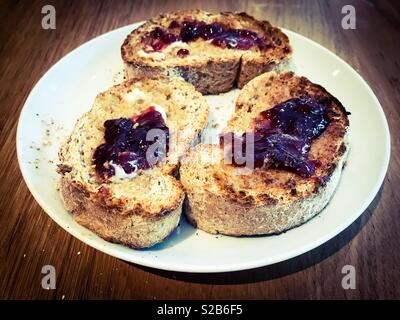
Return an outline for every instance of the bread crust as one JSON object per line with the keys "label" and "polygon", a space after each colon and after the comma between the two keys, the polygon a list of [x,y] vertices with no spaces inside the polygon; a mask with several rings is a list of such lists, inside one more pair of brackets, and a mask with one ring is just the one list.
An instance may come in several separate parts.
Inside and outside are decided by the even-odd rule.
{"label": "bread crust", "polygon": [[[218,233],[235,236],[250,235],[276,234],[300,225],[319,213],[328,203],[337,187],[348,152],[348,123],[347,113],[342,104],[322,87],[311,82],[306,78],[296,76],[291,72],[278,75],[274,73],[264,74],[250,81],[243,89],[237,100],[236,112],[229,123],[226,132],[233,131],[239,134],[252,128],[254,119],[263,108],[268,108],[291,97],[299,97],[306,93],[323,95],[332,99],[331,122],[319,138],[313,141],[309,156],[315,160],[321,160],[321,165],[312,177],[301,177],[295,173],[280,169],[256,169],[250,174],[243,174],[242,169],[223,163],[223,152],[219,146],[199,145],[188,153],[180,169],[181,180],[188,197],[186,212],[188,220],[194,225],[203,230],[214,234]],[[212,163],[193,160],[198,159],[213,159]]]}
{"label": "bread crust", "polygon": [[[199,10],[189,10],[160,15],[133,31],[125,40],[121,48],[121,54],[124,62],[126,74],[128,78],[140,76],[147,74],[164,74],[170,76],[179,76],[195,86],[197,90],[204,94],[216,94],[228,91],[234,86],[241,88],[249,81],[258,75],[272,70],[281,63],[285,63],[290,59],[292,52],[288,37],[278,28],[273,27],[268,21],[259,21],[245,13],[224,12],[219,14],[212,14],[208,12]],[[172,20],[182,21],[185,19],[197,19],[203,21],[219,22],[237,28],[246,28],[257,32],[271,39],[273,46],[269,49],[261,52],[259,49],[245,50],[219,49],[208,43],[202,51],[201,58],[169,59],[162,61],[154,61],[141,57],[137,53],[140,47],[140,39],[147,32],[153,30],[155,26],[167,27]],[[189,50],[200,42],[205,43],[202,39],[189,44]],[[214,50],[215,54],[207,53]]]}
{"label": "bread crust", "polygon": [[165,240],[169,236],[179,223],[182,209],[183,198],[183,194],[178,198],[175,205],[163,210],[157,215],[143,215],[143,211],[138,208],[134,210],[128,210],[124,211],[120,206],[107,204],[104,198],[102,198],[95,194],[88,193],[84,187],[75,183],[64,177],[61,177],[59,185],[59,190],[64,204],[67,210],[73,215],[76,222],[92,231],[105,240],[115,243],[123,244],[136,249],[150,247]]}
{"label": "bread crust", "polygon": [[[188,201],[185,202],[185,213],[188,220],[192,225],[202,230],[212,234],[221,234],[235,236],[267,235],[278,234],[301,225],[309,220],[322,211],[329,202],[334,193],[339,181],[348,152],[346,151],[329,177],[322,183],[311,193],[298,199],[291,199],[291,201],[280,201],[275,198],[268,196],[268,192],[265,196],[260,195],[259,199],[253,199],[250,197],[241,197],[240,192],[234,192],[229,195],[226,193],[233,192],[229,188],[222,192],[210,190],[206,188],[201,189],[198,185],[194,189],[190,186],[186,179],[185,173],[181,173],[182,181],[187,194]],[[183,165],[182,170],[186,169]]]}

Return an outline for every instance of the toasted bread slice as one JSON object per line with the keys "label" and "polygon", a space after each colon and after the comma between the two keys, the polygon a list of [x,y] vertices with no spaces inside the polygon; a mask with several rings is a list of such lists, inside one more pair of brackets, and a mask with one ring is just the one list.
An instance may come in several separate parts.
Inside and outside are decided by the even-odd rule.
{"label": "toasted bread slice", "polygon": [[189,152],[180,169],[181,180],[188,197],[187,218],[197,227],[210,233],[219,233],[233,236],[272,234],[279,233],[299,225],[316,215],[327,205],[337,186],[347,154],[348,147],[347,138],[349,122],[346,111],[340,102],[320,86],[303,77],[298,77],[291,72],[280,74],[270,72],[253,79],[244,87],[237,100],[236,110],[225,131],[239,134],[253,130],[255,120],[261,112],[292,98],[309,97],[315,95],[326,98],[331,102],[327,114],[330,121],[324,132],[313,141],[308,155],[310,159],[319,161],[319,165],[312,176],[302,176],[295,172],[280,168],[256,168],[249,174],[242,169],[224,162],[224,150],[218,145],[199,145]]}
{"label": "toasted bread slice", "polygon": [[[122,57],[125,64],[126,74],[128,78],[151,74],[163,74],[180,76],[195,86],[197,90],[205,94],[215,94],[225,92],[231,89],[235,84],[240,88],[256,76],[282,65],[291,57],[292,50],[287,36],[278,28],[274,27],[267,21],[259,21],[244,13],[235,13],[227,12],[215,14],[199,10],[191,10],[166,14],[162,14],[146,23],[132,32],[126,39],[121,48]],[[244,50],[232,46],[223,48],[212,43],[212,39],[206,40],[200,37],[194,40],[185,42],[183,38],[177,37],[174,42],[155,52],[147,52],[145,40],[154,29],[158,28],[175,36],[179,36],[183,23],[190,21],[195,21],[209,25],[217,23],[227,29],[245,30],[255,33],[258,37],[258,44]],[[186,50],[184,55],[179,54],[181,49]]]}
{"label": "toasted bread slice", "polygon": [[[83,115],[77,122],[72,133],[59,152],[59,171],[62,175],[60,183],[60,192],[67,210],[71,212],[78,223],[88,228],[106,240],[127,245],[136,248],[149,247],[163,240],[172,232],[179,222],[184,194],[181,184],[174,177],[180,156],[185,152],[202,131],[207,121],[209,107],[204,97],[195,90],[193,86],[180,79],[150,78],[128,80],[98,95],[91,110]],[[135,176],[120,180],[116,179],[104,179],[99,176],[93,164],[94,150],[104,142],[104,125],[106,120],[133,117],[154,104],[163,109],[165,123],[169,129],[170,137],[179,132],[179,138],[174,148],[170,145],[167,157],[161,162],[146,170],[137,170]]]}

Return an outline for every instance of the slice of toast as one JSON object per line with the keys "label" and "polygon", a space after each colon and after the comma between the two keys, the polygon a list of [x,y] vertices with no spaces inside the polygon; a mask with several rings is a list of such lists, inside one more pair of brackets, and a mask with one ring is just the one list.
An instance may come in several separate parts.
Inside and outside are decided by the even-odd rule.
{"label": "slice of toast", "polygon": [[[127,245],[136,248],[150,247],[166,238],[175,228],[179,222],[184,194],[180,182],[173,176],[177,171],[179,158],[200,135],[207,121],[209,108],[205,98],[184,80],[161,78],[146,78],[129,80],[97,95],[93,107],[78,120],[72,133],[62,147],[59,153],[61,179],[59,185],[61,196],[68,211],[72,213],[76,221],[94,232],[106,240]],[[133,175],[117,179],[117,175],[105,178],[99,175],[94,164],[95,151],[105,142],[105,121],[112,119],[131,118],[146,111],[149,106],[156,106],[169,130],[170,138],[179,133],[179,137],[173,147],[171,143],[166,157],[148,169],[137,169]]]}
{"label": "slice of toast", "polygon": [[[279,28],[274,27],[267,21],[259,21],[244,13],[235,13],[227,12],[215,14],[199,10],[190,10],[160,15],[131,32],[123,44],[121,50],[126,72],[128,78],[151,74],[163,74],[180,76],[195,86],[197,90],[204,94],[216,94],[228,91],[235,85],[240,88],[253,78],[278,66],[282,67],[291,58],[292,50],[288,38]],[[198,30],[202,28],[203,36],[194,36],[193,29]],[[220,37],[214,37],[220,31]],[[159,39],[163,39],[164,43],[160,43]]]}
{"label": "slice of toast", "polygon": [[248,235],[276,234],[302,224],[320,212],[330,200],[339,181],[348,150],[347,136],[349,123],[347,113],[342,104],[322,87],[311,82],[307,78],[296,76],[291,72],[279,74],[270,72],[253,79],[242,90],[237,100],[235,113],[224,132],[233,132],[238,135],[254,130],[256,120],[262,112],[290,99],[318,96],[330,102],[326,112],[330,122],[321,135],[312,141],[308,156],[311,161],[318,163],[313,174],[306,176],[282,167],[256,168],[249,173],[240,167],[228,164],[224,161],[225,151],[218,145],[199,145],[188,153],[180,169],[181,180],[188,197],[187,218],[197,227],[210,233],[218,233],[235,236]]}

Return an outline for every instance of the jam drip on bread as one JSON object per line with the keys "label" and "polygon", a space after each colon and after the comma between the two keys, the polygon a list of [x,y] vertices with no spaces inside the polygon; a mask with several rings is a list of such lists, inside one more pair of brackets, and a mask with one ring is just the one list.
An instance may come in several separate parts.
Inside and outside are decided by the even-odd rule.
{"label": "jam drip on bread", "polygon": [[[254,151],[254,156],[247,159],[252,159],[255,168],[277,168],[292,171],[304,177],[308,177],[315,174],[315,169],[319,162],[318,160],[309,160],[308,155],[312,141],[322,134],[328,125],[327,109],[331,103],[330,100],[320,97],[309,97],[305,98],[293,98],[279,104],[268,110],[261,112],[255,123],[253,132],[246,132],[239,136],[232,133],[227,133],[220,137],[221,146],[226,146],[226,141],[229,142],[227,150],[232,157],[232,164],[236,166],[243,166],[247,165],[236,160],[245,157],[246,159],[246,148]],[[234,145],[242,147],[240,151],[235,151]],[[243,152],[239,156],[235,156],[235,152]]]}
{"label": "jam drip on bread", "polygon": [[[105,142],[96,148],[93,157],[93,162],[96,171],[99,176],[104,179],[108,179],[116,174],[115,170],[116,166],[123,169],[126,174],[131,174],[140,169],[148,169],[165,158],[168,151],[169,130],[165,123],[162,115],[154,107],[150,107],[131,118],[123,118],[107,120],[104,124],[105,130],[104,136]],[[148,139],[149,130],[153,130],[155,139]],[[149,158],[148,151],[150,146],[154,151]]]}

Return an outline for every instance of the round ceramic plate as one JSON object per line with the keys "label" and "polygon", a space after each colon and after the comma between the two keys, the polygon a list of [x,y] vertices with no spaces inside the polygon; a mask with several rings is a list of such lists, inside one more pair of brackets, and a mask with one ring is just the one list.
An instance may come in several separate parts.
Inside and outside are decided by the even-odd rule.
{"label": "round ceramic plate", "polygon": [[[17,148],[19,164],[24,178],[33,196],[50,217],[68,232],[85,243],[110,255],[138,264],[161,269],[190,272],[217,272],[241,270],[263,266],[285,260],[301,254],[322,244],[336,235],[348,226],[366,209],[380,188],[388,166],[390,147],[390,137],[386,119],[378,100],[365,81],[346,63],[328,50],[314,42],[289,30],[285,30],[294,48],[293,66],[296,72],[323,86],[341,101],[350,113],[350,154],[337,191],[327,207],[315,218],[303,225],[280,235],[260,237],[240,237],[214,236],[193,228],[182,218],[180,226],[165,242],[145,250],[137,250],[104,241],[93,233],[75,223],[71,216],[64,208],[56,189],[58,177],[55,170],[60,142],[71,131],[76,120],[90,108],[96,94],[106,89],[120,80],[123,68],[120,56],[120,46],[127,34],[140,24],[134,24],[108,33],[88,42],[71,52],[57,63],[44,75],[31,92],[21,112],[17,134]],[[211,122],[218,122],[220,128],[232,110],[239,89],[226,94],[208,97],[213,111]],[[212,135],[215,126],[209,124],[208,133]]]}

